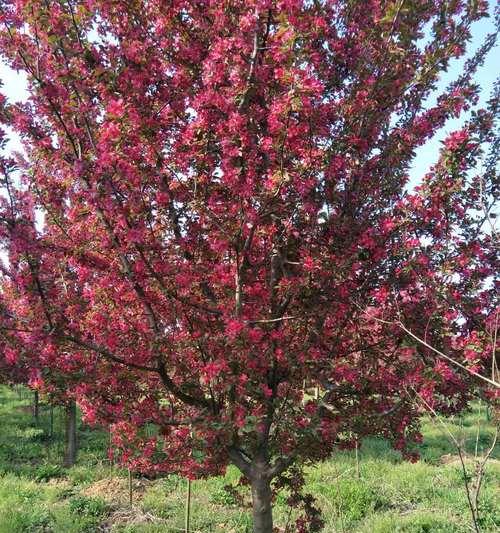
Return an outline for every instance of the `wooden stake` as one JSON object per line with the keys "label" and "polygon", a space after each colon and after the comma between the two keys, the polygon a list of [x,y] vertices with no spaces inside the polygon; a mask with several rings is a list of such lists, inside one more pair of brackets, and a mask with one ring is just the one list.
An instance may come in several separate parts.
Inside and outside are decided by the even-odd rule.
{"label": "wooden stake", "polygon": [[355,447],[355,451],[356,471],[356,475],[359,480],[360,478],[360,472],[359,453],[359,445],[358,440],[356,440]]}
{"label": "wooden stake", "polygon": [[33,416],[35,420],[35,423],[38,424],[39,420],[39,393],[36,389],[33,394],[33,404],[32,408]]}
{"label": "wooden stake", "polygon": [[191,480],[189,477],[187,481],[186,505],[185,506],[185,533],[190,533],[190,518],[191,496]]}
{"label": "wooden stake", "polygon": [[131,508],[133,503],[133,498],[132,479],[132,474],[130,468],[128,470],[128,479],[129,499],[129,504]]}
{"label": "wooden stake", "polygon": [[478,415],[477,428],[475,446],[475,458],[477,461],[478,454],[478,450],[480,433],[480,429],[481,405],[481,399],[479,402]]}
{"label": "wooden stake", "polygon": [[[190,533],[190,529],[191,507],[191,480],[189,477],[187,480],[187,486],[185,506],[185,524],[184,533]],[[193,436],[192,426],[190,429],[190,434],[191,440]],[[192,440],[191,444],[192,447]]]}

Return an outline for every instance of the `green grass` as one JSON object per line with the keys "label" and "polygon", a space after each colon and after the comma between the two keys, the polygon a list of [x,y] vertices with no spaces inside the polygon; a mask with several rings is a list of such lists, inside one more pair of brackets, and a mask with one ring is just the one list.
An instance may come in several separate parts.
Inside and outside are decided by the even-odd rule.
{"label": "green grass", "polygon": [[[67,469],[62,468],[63,428],[60,413],[56,410],[53,437],[49,437],[49,407],[41,404],[40,420],[36,424],[29,409],[31,394],[23,388],[20,392],[0,386],[0,533],[92,533],[102,531],[113,533],[172,533],[183,531],[186,480],[173,476],[156,480],[134,479],[133,508],[129,508],[126,473],[106,460],[107,432],[85,427],[79,427],[80,452],[77,466]],[[325,533],[454,533],[472,531],[460,464],[456,459],[456,451],[440,425],[428,419],[423,425],[424,442],[420,447],[422,460],[414,464],[406,462],[383,440],[370,439],[364,442],[360,452],[360,477],[357,479],[354,453],[347,451],[337,452],[331,459],[307,470],[307,490],[316,497],[326,523]],[[225,488],[236,485],[239,475],[235,468],[229,468],[225,477],[192,482],[192,533],[244,533],[252,531],[248,490],[238,488],[243,504],[235,491]],[[477,445],[479,455],[490,445],[494,429],[487,420],[485,411],[476,406],[474,410],[445,422],[448,428],[465,447],[469,456],[468,465],[471,472]],[[487,463],[480,505],[481,528],[484,533],[499,531],[500,522],[499,491],[500,471],[499,450],[495,450],[492,460]],[[275,503],[275,523],[282,528],[290,518],[284,495],[279,495]]]}

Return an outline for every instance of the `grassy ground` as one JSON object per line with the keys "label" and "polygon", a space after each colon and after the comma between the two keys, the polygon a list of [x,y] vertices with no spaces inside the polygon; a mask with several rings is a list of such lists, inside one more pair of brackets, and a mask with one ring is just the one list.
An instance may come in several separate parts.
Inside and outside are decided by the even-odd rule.
{"label": "grassy ground", "polygon": [[[47,407],[42,406],[40,420],[36,425],[29,409],[31,394],[0,387],[0,533],[172,533],[183,531],[186,481],[175,477],[152,481],[144,479],[133,479],[133,506],[129,506],[127,473],[109,464],[106,458],[107,434],[82,426],[79,434],[81,447],[78,464],[69,470],[59,467],[62,456],[62,423],[56,410],[53,439],[49,439],[49,416]],[[373,440],[364,443],[360,455],[360,479],[356,475],[355,461],[353,452],[338,452],[332,459],[308,471],[308,489],[318,500],[326,521],[325,533],[440,533],[466,532],[471,530],[461,468],[452,445],[440,425],[429,420],[424,425],[425,441],[421,448],[422,460],[415,464],[407,463],[383,441]],[[249,507],[241,508],[224,485],[236,485],[239,475],[234,469],[230,469],[225,477],[192,482],[191,533],[245,533],[251,531]],[[465,445],[469,455],[468,466],[472,473],[476,448],[478,455],[489,446],[494,431],[478,405],[475,410],[447,423],[449,428]],[[497,449],[486,467],[480,510],[482,532],[500,531],[499,491],[500,469],[499,451]],[[278,496],[275,506],[275,522],[282,528],[289,518],[283,496]]]}

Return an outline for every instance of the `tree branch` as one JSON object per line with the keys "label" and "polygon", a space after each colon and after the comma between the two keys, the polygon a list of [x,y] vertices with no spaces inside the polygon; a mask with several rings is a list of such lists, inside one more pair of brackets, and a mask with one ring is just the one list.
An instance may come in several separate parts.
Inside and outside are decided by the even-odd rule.
{"label": "tree branch", "polygon": [[242,451],[237,448],[233,446],[228,449],[228,455],[231,460],[239,469],[246,477],[250,479],[251,473],[251,464],[249,460],[245,456]]}

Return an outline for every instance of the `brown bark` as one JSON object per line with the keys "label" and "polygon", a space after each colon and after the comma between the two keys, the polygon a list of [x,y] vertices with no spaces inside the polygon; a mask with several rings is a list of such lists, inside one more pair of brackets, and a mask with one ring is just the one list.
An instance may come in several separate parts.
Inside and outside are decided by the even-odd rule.
{"label": "brown bark", "polygon": [[34,392],[33,399],[33,418],[34,416],[36,422],[38,423],[39,419],[39,393],[36,389]]}
{"label": "brown bark", "polygon": [[69,467],[75,464],[77,456],[77,420],[76,403],[72,401],[65,407],[66,421],[66,429],[65,434],[66,440],[64,460],[64,466]]}
{"label": "brown bark", "polygon": [[276,475],[283,471],[285,467],[285,463],[276,465],[271,467],[266,453],[261,453],[251,460],[247,455],[237,448],[231,447],[228,451],[231,460],[250,481],[252,496],[253,518],[253,533],[273,533],[272,502],[271,480]]}
{"label": "brown bark", "polygon": [[262,465],[254,464],[252,467],[251,490],[252,494],[253,520],[253,533],[273,533],[272,503],[272,495],[270,483],[270,479],[268,473],[268,465]]}

